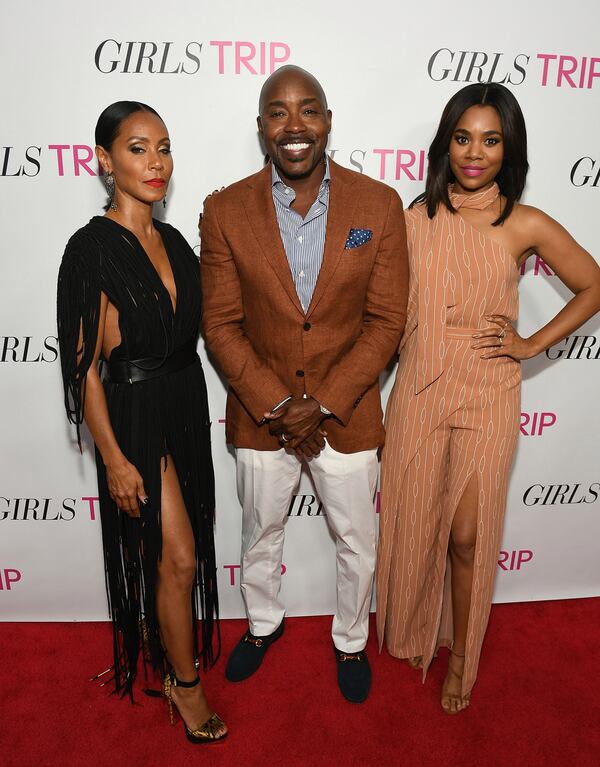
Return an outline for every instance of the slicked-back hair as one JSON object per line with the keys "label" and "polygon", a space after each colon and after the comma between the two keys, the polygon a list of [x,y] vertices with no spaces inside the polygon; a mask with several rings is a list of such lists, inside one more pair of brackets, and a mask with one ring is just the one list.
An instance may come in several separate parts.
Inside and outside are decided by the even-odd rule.
{"label": "slicked-back hair", "polygon": [[500,83],[474,83],[463,88],[453,95],[444,108],[437,131],[428,151],[428,167],[425,191],[412,202],[410,207],[422,202],[426,204],[428,217],[432,219],[441,203],[454,214],[447,188],[455,179],[450,167],[448,152],[455,128],[465,111],[475,105],[493,107],[498,113],[502,127],[504,151],[504,159],[496,179],[501,193],[506,199],[506,204],[499,217],[493,222],[494,226],[501,224],[512,212],[515,202],[519,200],[523,191],[529,166],[527,159],[527,139],[525,122],[520,106],[511,91]]}
{"label": "slicked-back hair", "polygon": [[[109,153],[113,144],[119,133],[123,121],[132,115],[138,112],[148,112],[153,114],[163,121],[157,111],[148,105],[141,102],[133,101],[119,101],[111,104],[103,110],[98,119],[95,130],[95,139],[96,145],[103,147]],[[104,210],[108,211],[110,207],[110,201],[104,206]]]}
{"label": "slicked-back hair", "polygon": [[145,112],[149,112],[162,119],[155,109],[146,104],[135,101],[119,101],[113,103],[104,109],[98,119],[95,130],[95,141],[97,145],[103,147],[108,153],[119,133],[121,125],[125,120],[133,114],[141,111]]}

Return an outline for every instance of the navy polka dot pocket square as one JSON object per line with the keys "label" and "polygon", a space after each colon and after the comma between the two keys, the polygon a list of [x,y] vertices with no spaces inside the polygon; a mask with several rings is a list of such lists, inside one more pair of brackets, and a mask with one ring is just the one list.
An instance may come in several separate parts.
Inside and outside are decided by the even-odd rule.
{"label": "navy polka dot pocket square", "polygon": [[360,247],[372,239],[373,231],[369,229],[355,228],[351,228],[345,244],[345,249],[357,248]]}

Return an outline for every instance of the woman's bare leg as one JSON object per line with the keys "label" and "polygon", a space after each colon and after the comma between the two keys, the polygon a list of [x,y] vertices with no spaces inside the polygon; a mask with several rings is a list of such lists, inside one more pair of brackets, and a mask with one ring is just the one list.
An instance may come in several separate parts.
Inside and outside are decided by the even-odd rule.
{"label": "woman's bare leg", "polygon": [[[181,492],[173,460],[169,455],[166,470],[162,474],[161,509],[162,537],[162,558],[159,564],[156,599],[157,611],[162,640],[176,676],[183,681],[194,681],[197,676],[193,648],[191,593],[195,575],[195,548],[192,530]],[[214,712],[207,703],[202,684],[192,688],[172,687],[172,696],[182,717],[190,729],[199,729]],[[226,732],[225,728],[217,734]]]}
{"label": "woman's bare leg", "polygon": [[454,642],[449,656],[448,671],[442,689],[441,704],[447,713],[456,713],[469,706],[469,695],[462,696],[462,679],[471,597],[477,528],[478,506],[478,485],[477,478],[474,474],[470,479],[456,510],[451,529],[449,547],[451,566],[452,606],[453,610]]}

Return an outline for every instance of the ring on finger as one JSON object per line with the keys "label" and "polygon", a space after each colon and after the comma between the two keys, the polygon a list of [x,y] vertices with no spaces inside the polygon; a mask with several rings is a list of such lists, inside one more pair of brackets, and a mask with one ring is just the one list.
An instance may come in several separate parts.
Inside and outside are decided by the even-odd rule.
{"label": "ring on finger", "polygon": [[280,441],[284,443],[286,443],[290,440],[285,436],[286,435],[282,433],[280,436]]}
{"label": "ring on finger", "polygon": [[505,327],[506,327],[505,325],[502,329],[502,330],[498,337],[502,340],[506,335],[506,331]]}

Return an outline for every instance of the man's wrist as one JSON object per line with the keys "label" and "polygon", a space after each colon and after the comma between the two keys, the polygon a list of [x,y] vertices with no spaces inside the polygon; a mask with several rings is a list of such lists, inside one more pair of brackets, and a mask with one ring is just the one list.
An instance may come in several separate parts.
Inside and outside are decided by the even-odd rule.
{"label": "man's wrist", "polygon": [[293,395],[289,394],[271,408],[270,412],[272,413],[276,412],[291,400],[293,399]]}
{"label": "man's wrist", "polygon": [[[276,412],[286,405],[290,401],[293,399],[293,395],[289,394],[273,406],[269,411],[271,414]],[[264,416],[259,422],[259,425],[265,424],[267,420]]]}

